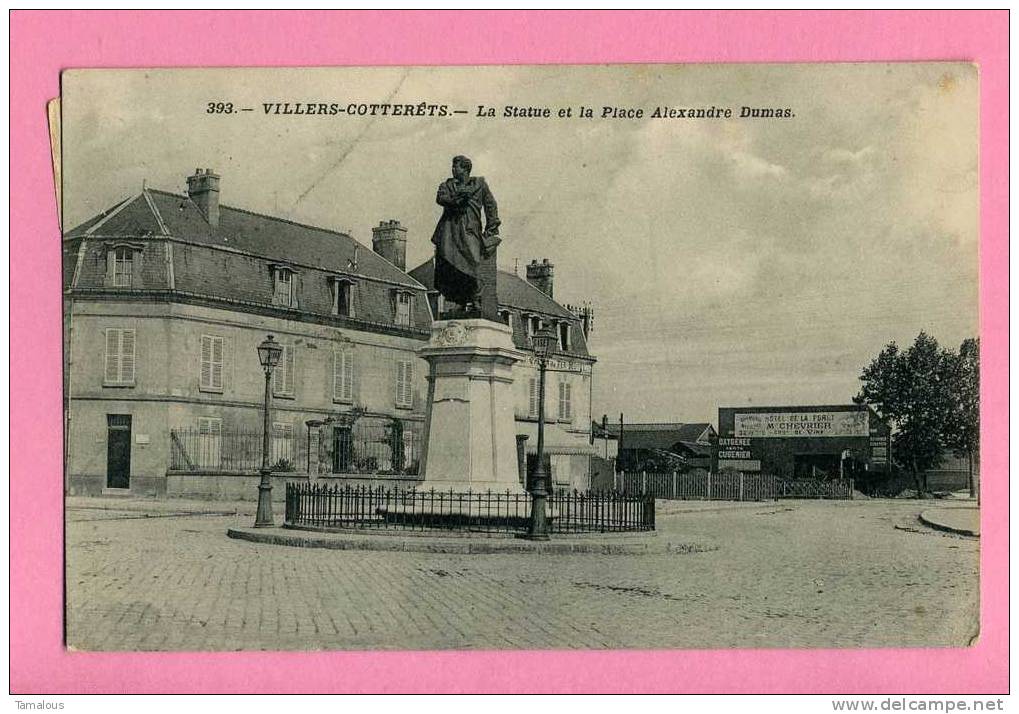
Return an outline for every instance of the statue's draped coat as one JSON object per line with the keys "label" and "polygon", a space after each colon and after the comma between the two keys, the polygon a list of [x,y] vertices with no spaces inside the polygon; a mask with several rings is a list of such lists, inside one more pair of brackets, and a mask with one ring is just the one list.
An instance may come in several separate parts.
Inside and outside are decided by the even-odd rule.
{"label": "statue's draped coat", "polygon": [[[479,300],[479,266],[483,260],[490,257],[501,240],[498,236],[499,222],[496,202],[483,177],[470,177],[460,187],[452,177],[439,184],[436,201],[444,210],[431,239],[436,248],[435,259],[434,287],[446,299],[462,305]],[[481,220],[484,211],[484,226]]]}

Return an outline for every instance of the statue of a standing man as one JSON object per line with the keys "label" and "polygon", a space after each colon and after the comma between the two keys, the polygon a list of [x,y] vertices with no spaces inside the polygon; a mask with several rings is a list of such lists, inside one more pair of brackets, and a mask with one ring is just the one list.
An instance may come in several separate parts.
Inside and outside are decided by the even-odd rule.
{"label": "statue of a standing man", "polygon": [[472,163],[466,156],[455,156],[452,161],[452,177],[439,184],[436,202],[443,207],[443,213],[433,234],[432,241],[436,247],[435,257],[434,288],[447,300],[463,307],[467,315],[498,321],[498,312],[496,290],[496,248],[501,241],[498,234],[499,222],[496,202],[484,178],[471,176]]}

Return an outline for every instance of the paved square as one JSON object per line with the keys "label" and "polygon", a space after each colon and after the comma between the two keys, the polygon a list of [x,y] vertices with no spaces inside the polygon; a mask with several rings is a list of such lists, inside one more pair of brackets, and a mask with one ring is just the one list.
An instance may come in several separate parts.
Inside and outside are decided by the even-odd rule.
{"label": "paved square", "polygon": [[216,515],[233,509],[233,504],[161,502],[115,504],[108,500],[72,499],[67,509],[67,626],[69,646],[89,650],[632,648],[964,646],[978,633],[978,540],[925,530],[915,518],[924,505],[917,501],[789,502],[754,504],[668,503],[659,519],[659,537],[716,548],[707,552],[659,555],[461,555],[318,550],[254,544],[226,538],[227,527],[251,524],[252,504],[244,515]]}

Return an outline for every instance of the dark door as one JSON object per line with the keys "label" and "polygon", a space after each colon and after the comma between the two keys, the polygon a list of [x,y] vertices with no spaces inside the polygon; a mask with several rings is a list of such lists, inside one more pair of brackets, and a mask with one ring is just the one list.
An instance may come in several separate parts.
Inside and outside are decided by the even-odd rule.
{"label": "dark door", "polygon": [[107,487],[126,489],[130,487],[131,435],[131,415],[125,415],[107,414],[108,428]]}
{"label": "dark door", "polygon": [[353,450],[352,427],[348,426],[333,426],[333,460],[332,469],[333,473],[353,473]]}

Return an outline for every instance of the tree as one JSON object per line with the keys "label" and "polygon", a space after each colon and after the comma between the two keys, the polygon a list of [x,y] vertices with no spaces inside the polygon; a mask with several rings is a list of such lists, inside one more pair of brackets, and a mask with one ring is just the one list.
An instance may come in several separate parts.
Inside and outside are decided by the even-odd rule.
{"label": "tree", "polygon": [[979,339],[970,338],[961,343],[958,355],[953,355],[954,360],[953,367],[954,403],[946,435],[946,445],[958,455],[967,456],[970,497],[976,496],[973,462],[975,453],[979,452],[979,403],[980,399],[979,384]]}
{"label": "tree", "polygon": [[861,374],[862,387],[854,401],[868,404],[883,418],[888,421],[893,430],[892,444],[895,461],[911,473],[919,495],[928,492],[926,472],[938,465],[951,426],[957,400],[957,391],[954,387],[958,370],[958,359],[949,351],[943,350],[934,338],[921,331],[912,346],[902,352],[894,342],[888,344]]}

